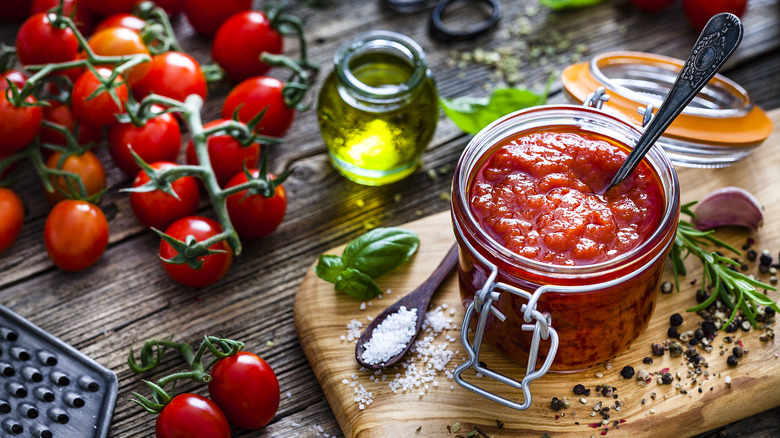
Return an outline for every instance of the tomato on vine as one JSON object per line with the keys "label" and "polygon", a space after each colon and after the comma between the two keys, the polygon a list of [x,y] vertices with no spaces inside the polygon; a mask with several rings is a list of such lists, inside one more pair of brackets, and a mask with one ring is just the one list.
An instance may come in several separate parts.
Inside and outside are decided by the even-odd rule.
{"label": "tomato on vine", "polygon": [[176,396],[165,406],[158,416],[155,425],[155,438],[230,438],[230,428],[224,415],[212,401],[200,395],[191,393],[184,393]]}
{"label": "tomato on vine", "polygon": [[[233,137],[229,135],[218,135],[208,137],[207,142],[208,151],[212,168],[220,186],[224,187],[232,177],[238,173],[241,173],[244,166],[250,169],[257,167],[259,161],[260,151],[260,146],[255,143],[245,147],[237,140]],[[199,164],[194,147],[194,143],[190,139],[186,153],[186,160],[187,164],[195,165]],[[203,127],[207,129],[228,121],[225,119],[219,119],[206,123]]]}
{"label": "tomato on vine", "polygon": [[[82,34],[87,35],[91,32],[94,22],[94,18],[86,9],[79,7],[78,3],[83,0],[64,0],[62,3],[63,7],[62,14],[72,18],[77,27]],[[60,0],[33,0],[32,5],[30,10],[30,14],[44,13],[60,4]]]}
{"label": "tomato on vine", "polygon": [[205,36],[213,36],[218,30],[221,24],[229,18],[237,13],[251,9],[252,5],[252,0],[222,0],[218,1],[210,0],[187,0],[184,5],[184,13],[194,30],[199,34]]}
{"label": "tomato on vine", "polygon": [[718,13],[729,12],[740,17],[743,15],[747,7],[747,0],[683,0],[683,8],[690,24],[700,32],[711,18]]}
{"label": "tomato on vine", "polygon": [[18,88],[22,88],[26,82],[28,78],[26,74],[18,70],[9,70],[4,72],[0,73],[0,91],[5,90],[9,88],[9,81],[14,84]]}
{"label": "tomato on vine", "polygon": [[131,87],[136,98],[141,99],[153,93],[180,101],[184,101],[186,97],[195,93],[205,100],[207,93],[207,86],[205,77],[198,62],[188,54],[177,52],[167,52],[153,57],[149,71],[144,78]]}
{"label": "tomato on vine", "polygon": [[273,28],[271,22],[265,13],[257,11],[245,11],[234,15],[224,22],[217,32],[212,45],[212,58],[225,72],[232,81],[237,82],[256,76],[264,74],[272,67],[260,60],[262,53],[281,54],[283,50],[283,39],[281,34]]}
{"label": "tomato on vine", "polygon": [[222,410],[230,425],[246,429],[256,429],[267,425],[273,418],[278,408],[280,400],[280,390],[277,377],[269,365],[263,359],[256,355],[248,352],[241,351],[233,355],[218,360],[212,368],[210,374],[212,378],[209,384],[209,394],[216,405]]}
{"label": "tomato on vine", "polygon": [[[209,250],[222,251],[197,258],[202,264],[199,269],[192,268],[187,263],[177,264],[169,262],[179,254],[173,246],[163,239],[159,248],[159,255],[165,270],[171,278],[183,285],[198,288],[205,287],[213,284],[223,277],[228,270],[232,262],[233,253],[229,245],[224,241],[220,241],[209,246]],[[178,220],[172,224],[165,230],[165,234],[175,239],[186,243],[189,235],[194,237],[195,241],[201,242],[222,232],[222,228],[216,221],[206,218],[195,216],[190,216]]]}
{"label": "tomato on vine", "polygon": [[160,114],[148,120],[140,128],[132,123],[126,123],[114,120],[109,127],[108,134],[109,151],[114,162],[126,175],[131,176],[135,175],[139,172],[140,168],[136,163],[131,153],[130,148],[145,162],[150,163],[161,161],[175,161],[179,153],[181,141],[181,131],[178,123],[173,115],[169,113],[163,113],[163,107],[153,105],[152,112]]}
{"label": "tomato on vine", "polygon": [[[120,56],[141,54],[150,56],[150,53],[138,32],[122,27],[111,27],[97,31],[88,41],[90,47],[95,54],[103,56]],[[142,79],[149,71],[151,67],[150,62],[144,62],[134,66],[127,71],[123,73],[131,87]]]}
{"label": "tomato on vine", "polygon": [[[57,169],[73,173],[79,176],[83,184],[87,198],[98,194],[105,188],[106,182],[106,176],[104,168],[96,155],[90,151],[86,151],[79,155],[75,154],[71,154],[61,161],[62,152],[56,151],[46,161],[46,166],[50,169]],[[45,195],[50,204],[54,205],[67,198],[61,191],[72,194],[73,189],[70,187],[76,188],[76,183],[64,176],[54,176],[49,178],[54,188],[53,192],[45,191]],[[75,195],[81,195],[78,193],[73,193]]]}
{"label": "tomato on vine", "polygon": [[73,272],[83,270],[93,265],[103,254],[107,246],[109,234],[107,221],[101,209],[95,205],[84,201],[76,200],[64,200],[53,207],[47,218],[44,229],[44,235],[45,245],[50,258],[55,265],[63,270]]}
{"label": "tomato on vine", "polygon": [[275,137],[282,137],[289,129],[294,119],[295,111],[286,105],[283,93],[284,83],[277,78],[266,76],[259,76],[245,80],[232,89],[225,100],[222,110],[222,118],[229,120],[238,108],[238,119],[245,124],[265,109],[265,114],[254,131],[260,134]]}
{"label": "tomato on vine", "polygon": [[118,27],[124,28],[135,31],[137,33],[141,32],[146,24],[144,20],[134,15],[127,13],[122,13],[118,14],[112,15],[103,20],[96,26],[95,31],[96,33],[107,28]]}
{"label": "tomato on vine", "polygon": [[96,15],[105,16],[123,13],[130,13],[133,7],[139,0],[79,0],[79,6]]}
{"label": "tomato on vine", "polygon": [[[286,213],[287,201],[286,192],[283,186],[276,182],[274,175],[267,175],[267,190],[256,190],[250,189],[231,195],[227,199],[227,209],[232,224],[240,237],[246,239],[258,239],[267,235],[274,231],[282,222]],[[242,172],[233,177],[228,183],[226,189],[248,182],[246,174]],[[256,169],[249,172],[256,180],[260,175],[260,171]]]}
{"label": "tomato on vine", "polygon": [[[115,121],[115,115],[123,113],[125,104],[128,100],[129,90],[121,75],[117,75],[112,83],[114,97],[103,85],[103,80],[111,77],[113,71],[102,67],[96,69],[98,75],[104,79],[100,79],[90,70],[85,71],[74,84],[71,96],[71,101],[73,112],[79,120],[92,125],[103,126]],[[95,96],[91,95],[100,88],[104,89]]]}
{"label": "tomato on vine", "polygon": [[16,43],[17,56],[21,65],[30,65],[65,62],[76,59],[79,47],[78,39],[70,28],[57,29],[53,26],[52,21],[55,16],[53,14],[39,13],[31,16],[21,26],[17,34]]}
{"label": "tomato on vine", "polygon": [[22,229],[24,218],[24,207],[20,198],[15,192],[7,188],[0,187],[0,253],[9,248],[20,234]]}
{"label": "tomato on vine", "polygon": [[[49,106],[43,107],[43,120],[62,126],[72,133],[76,133],[76,139],[79,145],[85,145],[91,142],[99,142],[102,138],[102,128],[78,121],[69,106],[63,103],[52,102]],[[40,130],[40,138],[41,142],[56,145],[65,146],[67,143],[63,134],[49,127],[42,126]],[[78,124],[78,129],[75,128]]]}
{"label": "tomato on vine", "polygon": [[[42,111],[40,107],[36,106],[23,106],[17,107],[7,98],[11,95],[10,90],[1,90],[0,95],[0,155],[7,156],[22,149],[34,139],[40,128],[42,117]],[[31,95],[25,100],[29,104],[33,104],[37,101]]]}
{"label": "tomato on vine", "polygon": [[[171,182],[171,189],[176,195],[178,199],[172,195],[161,190],[157,190],[142,192],[130,192],[130,204],[135,215],[141,224],[148,228],[155,228],[159,230],[164,230],[177,220],[187,216],[191,216],[197,213],[199,200],[199,190],[196,178],[191,176],[183,176]],[[131,187],[136,188],[148,183],[150,178],[145,171],[139,171]],[[150,164],[151,168],[159,171],[177,167],[174,162],[156,162]]]}

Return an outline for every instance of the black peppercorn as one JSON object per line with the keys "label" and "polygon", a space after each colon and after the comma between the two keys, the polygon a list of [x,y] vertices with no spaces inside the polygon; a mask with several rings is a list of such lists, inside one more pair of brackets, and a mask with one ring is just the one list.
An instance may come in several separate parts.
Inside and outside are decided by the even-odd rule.
{"label": "black peppercorn", "polygon": [[702,329],[698,328],[694,331],[694,336],[695,338],[700,340],[704,338],[704,333]]}
{"label": "black peppercorn", "polygon": [[665,351],[663,344],[657,343],[653,343],[651,346],[652,351],[653,355],[658,356],[663,356]]}
{"label": "black peppercorn", "polygon": [[772,257],[767,250],[764,253],[763,251],[759,259],[760,265],[763,265],[769,267],[772,263]]}
{"label": "black peppercorn", "polygon": [[643,359],[643,363],[646,364],[652,364],[653,362],[653,358],[648,356]]}
{"label": "black peppercorn", "polygon": [[672,315],[671,314],[670,321],[671,326],[677,327],[681,325],[683,322],[683,317],[678,313],[676,313]]}
{"label": "black peppercorn", "polygon": [[625,366],[620,372],[621,377],[625,379],[629,379],[633,377],[635,373],[634,368],[630,366]]}
{"label": "black peppercorn", "polygon": [[660,287],[660,291],[665,294],[668,294],[674,291],[674,286],[671,282],[667,281],[665,281],[661,283]]}
{"label": "black peppercorn", "polygon": [[573,390],[574,394],[579,395],[584,395],[586,391],[585,387],[581,384],[578,384],[574,386]]}
{"label": "black peppercorn", "polygon": [[706,301],[709,297],[705,290],[699,289],[696,292],[696,299],[697,303],[702,303]]}
{"label": "black peppercorn", "polygon": [[746,256],[749,261],[754,261],[756,260],[758,256],[757,252],[753,249],[751,249],[746,252]]}
{"label": "black peppercorn", "polygon": [[732,355],[730,355],[727,359],[727,365],[733,367],[738,365],[738,359],[736,356]]}
{"label": "black peppercorn", "polygon": [[736,325],[732,322],[732,323],[727,325],[724,330],[727,333],[733,333],[737,331],[737,329]]}
{"label": "black peppercorn", "polygon": [[776,312],[772,307],[768,306],[765,309],[765,314],[767,317],[771,317],[775,316]]}
{"label": "black peppercorn", "polygon": [[716,324],[712,321],[706,321],[704,322],[703,322],[701,327],[703,331],[704,335],[709,336],[715,335],[717,332],[717,328]]}
{"label": "black peppercorn", "polygon": [[661,378],[663,384],[670,384],[674,381],[673,377],[671,373],[664,373]]}
{"label": "black peppercorn", "polygon": [[673,326],[668,328],[667,335],[668,337],[674,339],[679,339],[679,335],[677,327]]}
{"label": "black peppercorn", "polygon": [[760,264],[759,267],[759,273],[764,274],[765,274],[769,273],[770,267],[769,265]]}
{"label": "black peppercorn", "polygon": [[744,348],[738,345],[734,347],[733,347],[732,351],[734,356],[738,357],[736,358],[741,358],[744,354]]}
{"label": "black peppercorn", "polygon": [[564,402],[556,397],[553,397],[551,401],[551,408],[555,411],[560,411],[564,406]]}
{"label": "black peppercorn", "polygon": [[700,340],[694,337],[689,339],[688,344],[692,346],[698,345],[699,341]]}

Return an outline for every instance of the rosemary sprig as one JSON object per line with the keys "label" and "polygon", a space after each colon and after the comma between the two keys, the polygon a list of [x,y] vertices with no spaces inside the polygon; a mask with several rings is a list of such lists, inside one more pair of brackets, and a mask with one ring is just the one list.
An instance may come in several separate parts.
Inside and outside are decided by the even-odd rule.
{"label": "rosemary sprig", "polygon": [[[717,252],[706,251],[704,247],[713,245],[727,249],[737,255],[741,255],[740,251],[720,239],[713,236],[713,230],[703,231],[696,229],[693,224],[684,220],[680,220],[675,239],[670,255],[675,279],[675,286],[679,292],[679,275],[686,275],[686,270],[682,260],[692,254],[701,260],[703,267],[703,277],[702,286],[703,290],[712,290],[712,294],[703,302],[687,311],[693,312],[706,308],[719,297],[732,311],[731,315],[724,327],[731,324],[740,309],[753,326],[757,329],[756,316],[759,306],[771,306],[775,311],[780,312],[779,306],[763,293],[759,292],[757,288],[774,291],[776,288],[751,278],[737,271],[734,267],[740,267],[737,262]],[[696,218],[691,208],[696,201],[681,206],[681,213]]]}

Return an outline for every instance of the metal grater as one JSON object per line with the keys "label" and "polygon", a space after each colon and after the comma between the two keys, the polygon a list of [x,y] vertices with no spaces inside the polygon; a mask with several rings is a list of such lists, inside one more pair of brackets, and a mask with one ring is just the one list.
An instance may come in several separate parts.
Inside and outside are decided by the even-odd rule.
{"label": "metal grater", "polygon": [[117,377],[114,373],[77,350],[4,307],[0,305],[0,437],[75,438],[107,437],[118,389]]}

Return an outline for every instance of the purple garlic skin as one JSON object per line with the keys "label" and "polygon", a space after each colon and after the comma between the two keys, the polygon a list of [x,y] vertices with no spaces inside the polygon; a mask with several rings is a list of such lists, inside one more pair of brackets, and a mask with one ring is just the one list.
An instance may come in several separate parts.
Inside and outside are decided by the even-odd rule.
{"label": "purple garlic skin", "polygon": [[724,187],[711,192],[695,205],[695,217],[693,222],[696,227],[703,230],[724,226],[730,226],[745,227],[755,231],[763,224],[763,212],[760,203],[750,192],[738,187]]}

